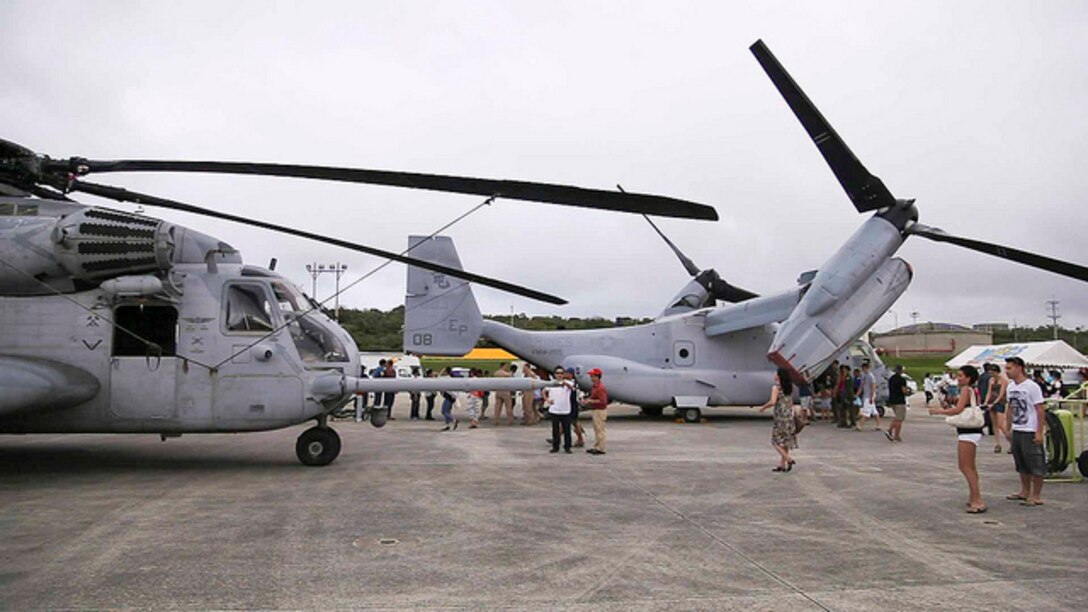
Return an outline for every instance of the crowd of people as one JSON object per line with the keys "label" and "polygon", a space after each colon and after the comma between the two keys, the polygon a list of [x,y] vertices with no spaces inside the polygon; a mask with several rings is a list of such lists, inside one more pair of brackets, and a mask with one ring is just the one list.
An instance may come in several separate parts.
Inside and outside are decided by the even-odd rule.
{"label": "crowd of people", "polygon": [[[982,497],[980,479],[976,463],[976,452],[987,430],[995,440],[994,453],[1003,453],[1002,440],[1006,441],[1020,480],[1020,490],[1005,497],[1029,507],[1044,505],[1042,490],[1047,464],[1044,438],[1045,422],[1045,397],[1061,394],[1061,378],[1051,373],[1050,378],[1038,371],[1030,378],[1024,362],[1020,357],[1009,357],[1003,365],[988,362],[981,371],[968,364],[936,381],[927,374],[925,381],[925,402],[930,414],[947,417],[945,422],[956,429],[958,466],[968,485],[967,513],[983,514],[988,508]],[[908,397],[913,393],[901,365],[889,379],[887,408],[893,413],[888,429],[881,429],[881,415],[875,404],[877,384],[867,364],[857,371],[836,363],[809,388],[804,384],[799,391],[800,406],[794,406],[792,396],[794,384],[788,370],[779,369],[768,401],[759,411],[773,408],[774,421],[770,442],[780,458],[774,472],[791,472],[796,462],[790,451],[797,449],[797,433],[816,415],[814,397],[829,400],[833,417],[839,427],[862,430],[867,420],[872,417],[876,426],[891,442],[901,442]]]}
{"label": "crowd of people", "polygon": [[[948,424],[956,428],[958,466],[968,485],[967,513],[986,513],[976,462],[977,449],[986,431],[995,439],[994,453],[1002,453],[1005,440],[1020,478],[1020,490],[1005,497],[1028,506],[1043,506],[1042,487],[1046,475],[1045,426],[1045,397],[1061,392],[1061,375],[1048,377],[1038,371],[1030,378],[1021,357],[1009,357],[1003,366],[988,362],[981,372],[970,364],[936,378],[926,374],[924,382],[925,404],[931,415],[945,416]],[[606,455],[606,425],[609,400],[601,369],[592,369],[587,373],[593,385],[587,394],[578,389],[575,369],[558,367],[550,372],[524,363],[518,375],[516,363],[503,363],[491,376],[503,378],[518,376],[534,379],[559,381],[558,385],[517,393],[508,391],[474,392],[437,391],[411,394],[411,420],[435,420],[433,413],[438,397],[444,432],[457,430],[461,421],[454,413],[462,413],[471,430],[480,427],[494,398],[493,425],[511,426],[518,422],[515,407],[520,407],[520,425],[535,426],[547,414],[553,431],[548,441],[551,453],[573,453],[572,448],[586,446],[586,433],[579,421],[580,410],[592,410],[594,443],[586,452],[593,455]],[[788,370],[779,368],[768,401],[759,410],[773,409],[772,446],[780,457],[774,472],[791,472],[797,463],[791,452],[798,447],[797,434],[813,419],[825,415],[834,421],[838,428],[864,432],[868,420],[893,443],[901,442],[911,388],[901,365],[888,380],[887,410],[891,410],[891,421],[885,430],[881,420],[888,413],[877,406],[878,384],[868,362],[854,369],[835,361],[821,377],[799,387],[800,406],[794,406],[794,383]],[[375,393],[370,397],[363,393],[356,405],[357,421],[369,401],[385,410],[392,421],[395,393]],[[396,377],[392,361],[383,361],[367,375],[380,378]],[[439,373],[429,369],[422,374],[429,378],[453,377],[450,367]],[[470,377],[486,376],[482,370],[472,369],[466,374]],[[818,411],[817,401],[830,407],[829,411]]]}
{"label": "crowd of people", "polygon": [[[884,430],[883,419],[886,415],[877,404],[878,384],[869,362],[863,362],[860,368],[852,368],[836,360],[822,375],[813,380],[811,384],[801,384],[798,392],[804,417],[808,419],[824,418],[832,420],[838,428],[859,431],[865,430],[868,422],[873,420],[873,431],[881,431],[893,442],[902,442],[902,427],[906,414],[906,397],[911,394],[901,369],[897,369],[895,374],[889,379],[889,396],[887,404],[893,413],[892,423]],[[819,410],[820,406],[826,406],[829,410]]]}
{"label": "crowd of people", "polygon": [[[442,433],[459,429],[463,416],[469,429],[479,428],[482,421],[491,419],[494,426],[536,426],[547,414],[552,426],[552,436],[547,439],[552,453],[573,453],[572,448],[586,447],[586,433],[578,418],[582,409],[591,411],[594,437],[593,444],[586,452],[592,455],[606,455],[606,426],[609,400],[601,369],[594,368],[587,373],[593,385],[588,393],[581,392],[575,381],[575,369],[558,367],[552,372],[524,363],[519,370],[516,363],[502,363],[490,376],[501,378],[522,377],[547,381],[556,380],[561,385],[522,392],[500,391],[491,392],[483,391],[462,392],[454,391],[410,392],[410,419],[433,421],[436,402],[441,398],[440,413],[443,422]],[[389,420],[397,420],[392,411],[396,393],[359,394],[355,410],[356,421],[360,421],[368,405],[383,408]],[[378,366],[366,374],[372,378],[396,377],[392,360],[381,360]],[[454,377],[450,367],[438,372],[427,368],[421,375],[427,378]],[[488,376],[482,369],[472,368],[465,374],[471,378]],[[494,409],[491,418],[486,414],[493,403]],[[427,409],[422,411],[424,401]]]}

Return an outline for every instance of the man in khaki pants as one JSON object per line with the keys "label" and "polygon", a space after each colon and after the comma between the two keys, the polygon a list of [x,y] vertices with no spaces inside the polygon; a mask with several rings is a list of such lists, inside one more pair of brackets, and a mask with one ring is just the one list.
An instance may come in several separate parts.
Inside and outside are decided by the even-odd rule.
{"label": "man in khaki pants", "polygon": [[607,419],[607,406],[609,402],[607,391],[602,382],[602,370],[595,368],[588,372],[593,386],[589,396],[583,403],[584,407],[592,410],[592,420],[595,439],[593,447],[586,451],[594,455],[604,455],[606,439],[605,426]]}
{"label": "man in khaki pants", "polygon": [[[504,413],[504,407],[507,417],[507,424],[512,426],[514,422],[513,411],[513,393],[509,391],[497,391],[495,394],[495,425],[499,425]],[[503,363],[493,375],[496,377],[509,378],[513,376],[512,368],[512,364]]]}

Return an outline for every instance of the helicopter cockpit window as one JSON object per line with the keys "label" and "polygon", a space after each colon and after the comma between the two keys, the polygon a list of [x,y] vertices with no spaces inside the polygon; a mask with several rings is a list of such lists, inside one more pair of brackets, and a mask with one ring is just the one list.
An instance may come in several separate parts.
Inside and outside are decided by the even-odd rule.
{"label": "helicopter cockpit window", "polygon": [[235,284],[228,287],[226,298],[226,331],[231,332],[271,332],[274,328],[272,321],[272,308],[263,286],[256,284]]}
{"label": "helicopter cockpit window", "polygon": [[284,282],[274,282],[273,289],[276,300],[282,313],[286,313],[301,312],[305,310],[306,302],[304,298],[295,290]]}
{"label": "helicopter cockpit window", "polygon": [[146,305],[123,305],[115,309],[114,316],[115,323],[112,348],[112,356],[160,356],[167,357],[176,355],[178,320],[178,312],[173,306]]}
{"label": "helicopter cockpit window", "polygon": [[275,281],[273,288],[277,302],[286,321],[291,338],[304,361],[310,363],[345,362],[349,360],[344,344],[330,328],[316,315],[307,315],[306,299],[296,290],[285,283]]}

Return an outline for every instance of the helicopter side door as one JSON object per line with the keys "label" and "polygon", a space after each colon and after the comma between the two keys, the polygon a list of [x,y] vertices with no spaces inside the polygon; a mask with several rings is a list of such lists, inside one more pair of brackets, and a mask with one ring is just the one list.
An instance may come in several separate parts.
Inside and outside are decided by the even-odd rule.
{"label": "helicopter side door", "polygon": [[123,304],[115,308],[113,314],[115,324],[111,349],[110,380],[110,412],[119,419],[171,419],[176,416],[178,310],[172,305],[141,304]]}
{"label": "helicopter side door", "polygon": [[281,332],[272,333],[281,324],[268,284],[257,280],[230,281],[224,286],[221,321],[224,345],[229,351],[229,364],[224,366],[215,381],[213,411],[216,429],[225,430],[257,430],[284,426],[301,420],[304,406],[303,383],[296,364],[292,363],[289,349],[283,343],[285,334]]}

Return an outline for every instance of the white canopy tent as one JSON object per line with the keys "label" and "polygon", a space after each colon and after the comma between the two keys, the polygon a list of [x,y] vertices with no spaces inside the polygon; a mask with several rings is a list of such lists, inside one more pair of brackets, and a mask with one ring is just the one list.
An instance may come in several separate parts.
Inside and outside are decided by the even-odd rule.
{"label": "white canopy tent", "polygon": [[973,345],[947,362],[946,366],[953,369],[966,365],[980,366],[989,362],[1002,364],[1006,358],[1016,356],[1023,359],[1028,368],[1039,368],[1065,370],[1077,370],[1088,367],[1088,357],[1086,357],[1064,341],[1055,341],[1014,343],[998,345]]}

